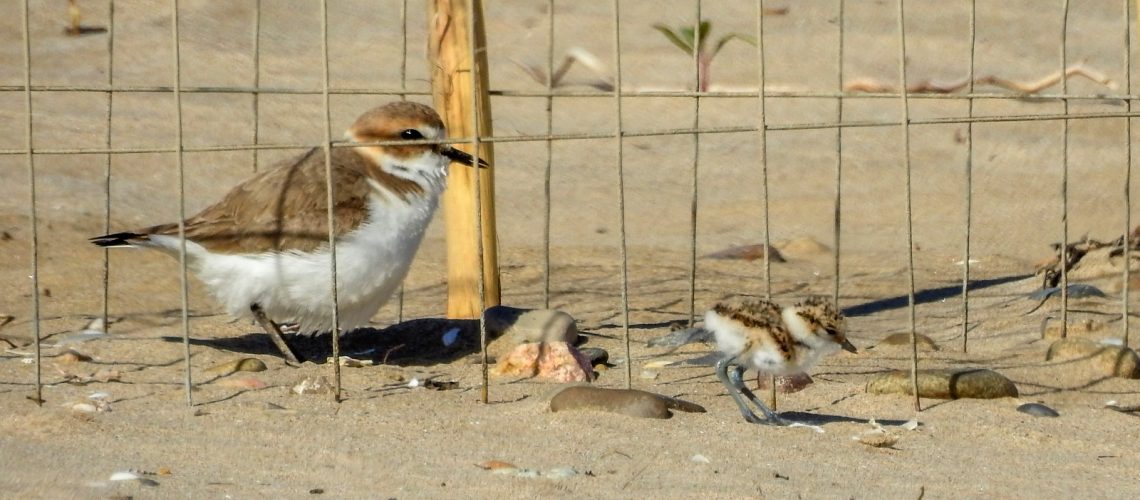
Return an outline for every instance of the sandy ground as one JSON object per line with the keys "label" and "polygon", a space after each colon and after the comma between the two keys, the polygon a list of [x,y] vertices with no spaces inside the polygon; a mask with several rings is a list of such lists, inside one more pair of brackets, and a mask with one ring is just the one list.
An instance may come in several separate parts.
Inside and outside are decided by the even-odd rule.
{"label": "sandy ground", "polygon": [[[697,357],[711,348],[693,345],[673,354],[644,344],[688,318],[689,211],[694,147],[691,136],[630,138],[625,142],[632,360],[623,354],[615,155],[612,139],[554,143],[551,210],[551,306],[573,313],[592,345],[609,350],[614,365],[595,384],[621,388],[630,362],[634,387],[699,402],[709,412],[648,421],[604,413],[549,413],[546,402],[558,385],[531,380],[494,380],[489,404],[479,404],[480,371],[470,349],[453,349],[426,359],[393,354],[385,366],[344,369],[345,401],[290,392],[301,379],[332,374],[327,363],[288,368],[253,325],[231,322],[194,282],[190,299],[195,407],[188,409],[183,387],[178,266],[166,256],[112,251],[109,312],[119,319],[109,337],[72,346],[92,360],[67,364],[56,348],[45,348],[43,407],[33,404],[34,367],[24,362],[32,334],[27,165],[23,155],[0,155],[0,313],[16,316],[0,333],[19,347],[0,354],[0,497],[303,497],[429,498],[570,496],[585,497],[1033,498],[1062,497],[1136,498],[1137,417],[1102,409],[1107,400],[1140,405],[1140,381],[1091,376],[1073,364],[1046,363],[1038,326],[1057,304],[1032,313],[1033,263],[1061,238],[1062,123],[1036,122],[974,125],[972,258],[974,263],[968,354],[962,353],[961,265],[965,214],[965,125],[915,126],[912,138],[918,329],[943,347],[922,355],[923,367],[988,367],[1016,382],[1020,399],[924,401],[918,431],[902,431],[895,448],[871,448],[851,441],[872,419],[897,424],[916,416],[909,397],[865,394],[865,383],[883,371],[908,367],[907,350],[876,345],[887,335],[908,331],[904,176],[898,128],[854,128],[844,131],[840,296],[859,355],[838,354],[814,369],[815,385],[779,399],[780,411],[821,424],[826,433],[745,424],[708,367],[667,368],[641,376],[649,361]],[[102,253],[85,242],[103,228],[105,155],[36,155],[42,333],[53,346],[103,312]],[[832,290],[836,132],[828,129],[768,134],[771,239],[821,242],[830,249],[785,248],[789,262],[772,265],[772,295],[782,303]],[[762,241],[763,196],[757,133],[703,135],[699,141],[697,253]],[[544,142],[500,143],[496,168],[504,304],[541,308]],[[1069,124],[1070,234],[1112,239],[1124,231],[1125,122],[1108,118]],[[1024,0],[979,6],[977,72],[1034,81],[1059,69],[1060,8]],[[188,86],[245,86],[253,83],[251,2],[182,1],[182,82]],[[330,1],[330,77],[336,87],[399,87],[399,2]],[[835,91],[838,35],[835,2],[800,0],[766,24],[768,86],[791,90]],[[681,89],[691,84],[691,61],[650,28],[652,23],[692,23],[695,5],[681,1],[622,3],[623,82],[630,88]],[[316,2],[263,1],[260,84],[265,87],[318,88],[320,58]],[[63,2],[32,2],[32,82],[47,85],[95,85],[107,83],[107,35],[65,37]],[[167,2],[115,1],[114,84],[160,87],[173,80]],[[970,58],[968,2],[909,3],[908,56],[911,79],[952,80],[966,75]],[[177,217],[177,171],[172,154],[124,154],[111,158],[111,229],[169,221]],[[487,10],[493,88],[539,90],[512,61],[544,62],[546,2],[494,0]],[[35,93],[35,148],[103,148],[108,97],[102,93]],[[850,78],[897,79],[894,2],[847,2],[843,72]],[[1067,56],[1125,82],[1121,2],[1072,1]],[[255,129],[250,95],[184,94],[185,143],[189,146],[249,144]],[[167,93],[117,93],[111,123],[114,147],[169,147],[175,142],[173,98]],[[317,143],[323,135],[319,95],[263,95],[257,129],[260,143]],[[198,210],[253,171],[252,152],[186,153],[186,210]],[[445,309],[444,244],[439,223],[433,225],[408,281],[403,318],[439,317]],[[612,63],[609,2],[557,2],[556,54],[578,45]],[[726,297],[765,293],[759,263],[700,259],[696,279],[697,312]],[[692,99],[630,98],[623,103],[627,131],[692,126]],[[611,98],[559,98],[555,104],[555,133],[609,131],[615,127]],[[496,135],[544,133],[544,99],[495,97]],[[712,66],[714,90],[754,87],[758,73],[753,48],[734,41]],[[767,109],[772,124],[830,122],[836,118],[833,99],[771,99]],[[0,85],[22,85],[21,18],[0,18]],[[703,99],[699,122],[709,127],[757,123],[755,99]],[[26,111],[20,91],[0,93],[0,149],[23,148]],[[410,2],[408,87],[427,90],[423,6]],[[753,32],[755,13],[746,2],[703,2],[716,33]],[[1119,283],[1101,279],[1111,298],[1080,304],[1071,319],[1103,321],[1109,334],[1119,332]],[[849,99],[844,106],[844,120],[896,119],[900,107],[895,100]],[[571,466],[580,474],[564,479],[499,476],[475,466],[492,459],[542,471]],[[334,128],[344,127],[360,112],[392,97],[348,94],[331,99]],[[1061,112],[1059,102],[977,101],[978,115]],[[251,355],[267,363],[269,371],[218,378],[208,368]],[[964,115],[963,101],[913,100],[915,118]],[[108,393],[111,411],[85,415],[70,409],[96,391]],[[1040,401],[1062,413],[1060,419],[1035,418],[1014,410],[1020,403]],[[112,473],[129,469],[154,473],[154,485],[107,482]],[[81,0],[86,25],[107,26],[103,3]],[[1069,106],[1075,112],[1123,110],[1117,102],[1079,99]],[[410,389],[412,378],[456,383],[451,390]],[[374,318],[377,329],[397,322],[396,306],[390,303]],[[296,152],[270,149],[256,159],[262,168]],[[1104,87],[1074,78],[1072,92],[1102,92]],[[101,371],[118,381],[69,382]],[[234,384],[252,377],[268,386],[257,391]],[[579,66],[567,77],[580,82],[593,76]],[[354,339],[391,346],[381,333]],[[20,2],[2,0],[0,10],[16,14]]]}

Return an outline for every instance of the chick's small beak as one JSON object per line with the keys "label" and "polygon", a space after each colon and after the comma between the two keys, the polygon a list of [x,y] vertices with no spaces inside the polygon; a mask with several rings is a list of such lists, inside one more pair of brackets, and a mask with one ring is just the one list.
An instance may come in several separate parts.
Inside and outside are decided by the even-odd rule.
{"label": "chick's small beak", "polygon": [[845,350],[852,353],[858,353],[857,349],[848,339],[844,338],[840,345]]}
{"label": "chick's small beak", "polygon": [[[473,156],[468,153],[459,150],[449,146],[444,146],[441,152],[442,155],[454,161],[470,166],[475,166],[475,160]],[[478,168],[488,168],[489,164],[484,159],[480,158],[478,162]]]}

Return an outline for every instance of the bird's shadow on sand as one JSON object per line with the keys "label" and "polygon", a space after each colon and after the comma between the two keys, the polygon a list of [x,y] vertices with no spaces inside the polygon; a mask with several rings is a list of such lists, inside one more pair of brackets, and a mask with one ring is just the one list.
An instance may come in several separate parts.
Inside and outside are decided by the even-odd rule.
{"label": "bird's shadow on sand", "polygon": [[[422,318],[395,324],[381,329],[365,327],[342,334],[340,338],[340,355],[362,360],[369,360],[379,363],[407,365],[448,363],[480,352],[479,320],[457,320],[437,318]],[[255,332],[233,337],[211,338],[190,338],[191,345],[256,355],[281,355],[266,333]],[[301,360],[324,364],[332,355],[332,337],[328,332],[312,335],[285,335],[285,340]],[[165,342],[182,342],[182,337],[162,337]],[[489,336],[487,342],[495,340]]]}
{"label": "bird's shadow on sand", "polygon": [[[854,417],[838,415],[831,415],[814,413],[790,411],[779,413],[780,417],[793,422],[820,426],[832,423],[845,422],[869,424],[871,419],[858,418]],[[907,423],[907,420],[879,419],[873,419],[878,423],[885,426],[899,426]]]}

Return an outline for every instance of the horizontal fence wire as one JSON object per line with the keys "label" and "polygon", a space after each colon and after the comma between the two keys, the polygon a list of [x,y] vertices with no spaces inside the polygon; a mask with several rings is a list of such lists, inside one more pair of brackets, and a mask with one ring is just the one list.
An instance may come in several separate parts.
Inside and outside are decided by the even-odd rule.
{"label": "horizontal fence wire", "polygon": [[[1031,101],[1044,101],[1061,99],[1111,101],[1140,99],[1140,94],[1097,93],[1079,94],[1057,93],[994,93],[986,92],[952,93],[908,92],[908,99],[954,100],[959,99],[985,99]],[[322,89],[233,86],[183,86],[179,91],[185,94],[246,94],[323,95]],[[31,85],[32,92],[87,92],[94,93],[117,92],[150,93],[172,92],[174,87],[157,85]],[[724,91],[645,90],[625,90],[620,93],[623,98],[657,98],[668,97],[691,98],[757,98],[759,92],[755,90]],[[811,98],[828,99],[845,98],[900,99],[900,92],[808,91],[781,91],[765,90],[765,98]],[[543,98],[548,97],[613,98],[615,92],[559,90],[554,91],[530,90],[492,90],[488,94],[500,97],[524,97]],[[342,88],[334,87],[329,89],[329,95],[361,95],[430,96],[431,92],[427,90],[372,88]],[[21,85],[0,85],[0,92],[22,92],[26,89]]]}
{"label": "horizontal fence wire", "polygon": [[[81,148],[33,148],[32,153],[39,154],[139,154],[189,152],[211,152],[244,150],[305,149],[323,147],[322,143],[302,143],[217,145],[219,146],[184,146],[180,149],[168,147]],[[913,126],[976,123],[1058,121],[1140,117],[1140,112],[1132,111],[1115,112],[1073,113],[1055,113],[1024,115],[967,116],[959,117],[909,119],[906,124]],[[762,129],[758,126],[731,126],[694,129],[687,127],[667,129],[633,130],[621,130],[621,137],[626,138],[693,134],[712,134],[756,132]],[[842,128],[895,127],[903,125],[902,120],[869,120],[840,123],[827,122],[788,124],[770,124],[763,128],[766,132]],[[497,137],[491,136],[479,137],[480,142],[500,143],[568,140],[613,139],[614,133],[582,133],[518,135]],[[390,145],[471,143],[471,138],[461,137],[430,141],[382,141],[357,143],[333,142],[332,147],[380,146]],[[21,148],[0,149],[0,155],[22,155],[28,153],[28,149]]]}

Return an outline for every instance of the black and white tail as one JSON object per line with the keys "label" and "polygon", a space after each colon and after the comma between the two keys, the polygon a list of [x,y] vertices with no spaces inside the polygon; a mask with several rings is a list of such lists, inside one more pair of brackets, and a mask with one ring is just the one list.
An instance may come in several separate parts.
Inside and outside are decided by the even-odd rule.
{"label": "black and white tail", "polygon": [[88,240],[93,244],[100,247],[125,247],[136,246],[136,244],[147,239],[147,235],[138,233],[126,232],[119,232],[91,238]]}

